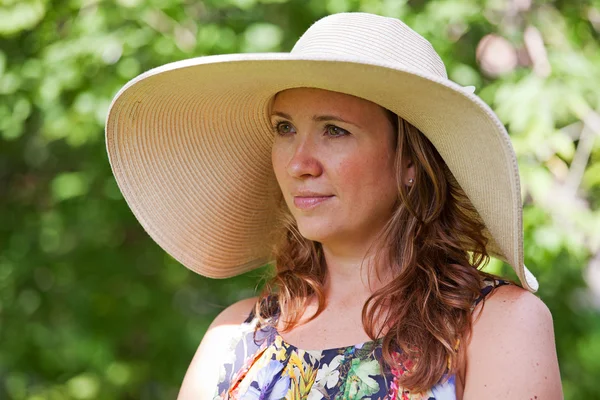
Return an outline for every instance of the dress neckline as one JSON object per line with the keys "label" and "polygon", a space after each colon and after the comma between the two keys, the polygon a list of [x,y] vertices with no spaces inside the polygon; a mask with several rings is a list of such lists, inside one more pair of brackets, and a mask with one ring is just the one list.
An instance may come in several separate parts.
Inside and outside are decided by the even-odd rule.
{"label": "dress neckline", "polygon": [[315,353],[326,354],[334,352],[335,353],[345,353],[350,352],[355,349],[361,349],[365,347],[371,347],[374,349],[380,346],[383,340],[383,337],[351,345],[342,346],[323,349],[307,349],[301,348],[287,341],[283,338],[279,332],[275,327],[271,326],[273,336],[275,342],[279,341],[284,348],[304,352],[311,353]]}
{"label": "dress neckline", "polygon": [[[267,334],[272,337],[273,343],[280,342],[283,348],[310,353],[328,354],[333,352],[338,353],[344,353],[351,352],[355,349],[360,349],[371,346],[373,350],[380,346],[383,340],[383,337],[351,345],[342,346],[323,349],[312,349],[308,350],[297,346],[285,340],[274,324],[264,328],[263,330],[267,329],[271,331]],[[475,301],[471,310],[496,287],[505,285],[510,283],[508,281],[501,279],[495,279],[492,281],[484,278],[480,296]],[[279,309],[276,313],[275,323],[276,325],[279,317]]]}

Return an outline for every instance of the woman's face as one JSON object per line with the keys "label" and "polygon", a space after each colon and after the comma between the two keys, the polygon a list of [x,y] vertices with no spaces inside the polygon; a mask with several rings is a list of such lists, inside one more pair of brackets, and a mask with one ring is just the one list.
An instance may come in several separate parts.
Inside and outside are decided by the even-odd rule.
{"label": "woman's face", "polygon": [[390,218],[397,198],[396,180],[394,167],[396,134],[385,109],[364,99],[336,92],[309,88],[295,88],[280,92],[276,97],[272,106],[271,117],[275,137],[272,153],[272,161],[275,174],[287,205],[296,221],[300,232],[306,238],[326,245],[343,246],[351,249],[370,244],[371,240]]}

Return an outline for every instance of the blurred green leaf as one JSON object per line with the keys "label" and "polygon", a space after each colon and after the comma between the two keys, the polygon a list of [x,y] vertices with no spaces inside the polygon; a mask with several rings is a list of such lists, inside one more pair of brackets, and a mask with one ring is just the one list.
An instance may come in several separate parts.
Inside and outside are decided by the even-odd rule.
{"label": "blurred green leaf", "polygon": [[86,194],[89,184],[85,176],[79,172],[73,172],[71,173],[63,173],[55,177],[52,182],[52,189],[54,197],[57,201],[67,200],[68,199]]}
{"label": "blurred green leaf", "polygon": [[67,382],[67,386],[71,395],[76,399],[80,399],[84,400],[89,399],[94,399],[98,395],[99,387],[99,383],[97,377],[91,374],[82,374],[71,379]]}
{"label": "blurred green leaf", "polygon": [[31,29],[41,21],[45,14],[46,1],[42,0],[20,0],[7,2],[0,7],[0,35],[4,35],[7,36],[25,30]]}
{"label": "blurred green leaf", "polygon": [[266,23],[256,23],[251,25],[246,29],[244,37],[244,51],[249,52],[259,52],[276,51],[282,41],[283,35],[281,28],[275,25]]}

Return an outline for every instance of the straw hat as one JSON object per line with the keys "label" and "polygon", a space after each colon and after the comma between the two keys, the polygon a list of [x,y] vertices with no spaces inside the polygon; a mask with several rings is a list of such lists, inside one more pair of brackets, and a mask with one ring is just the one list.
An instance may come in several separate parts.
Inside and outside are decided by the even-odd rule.
{"label": "straw hat", "polygon": [[275,222],[275,213],[281,194],[272,170],[270,154],[273,137],[268,116],[269,106],[274,94],[288,88],[313,87],[354,95],[381,105],[405,119],[425,134],[438,150],[487,227],[490,254],[508,262],[515,270],[524,288],[535,292],[539,284],[523,264],[522,210],[518,169],[514,151],[504,126],[490,108],[468,88],[464,88],[448,79],[444,64],[429,42],[399,20],[365,13],[341,13],[328,16],[314,23],[303,35],[289,53],[234,54],[200,57],[172,63],[148,71],[128,82],[113,99],[106,122],[107,150],[114,175],[126,201],[146,231],[162,248],[189,269],[207,277],[224,278],[240,274],[271,261],[270,234]]}

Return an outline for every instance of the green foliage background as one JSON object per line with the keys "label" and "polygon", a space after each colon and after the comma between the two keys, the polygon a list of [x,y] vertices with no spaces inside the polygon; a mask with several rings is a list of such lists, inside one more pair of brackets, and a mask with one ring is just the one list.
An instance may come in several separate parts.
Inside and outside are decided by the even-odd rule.
{"label": "green foliage background", "polygon": [[[145,234],[125,204],[112,177],[103,142],[103,123],[112,97],[125,82],[144,71],[167,62],[207,54],[259,51],[289,51],[301,33],[320,17],[339,11],[367,11],[401,18],[431,41],[445,61],[452,80],[477,87],[476,93],[493,106],[510,131],[519,159],[523,181],[526,264],[540,279],[539,295],[553,312],[564,391],[567,399],[600,398],[600,211],[600,45],[600,0],[415,0],[116,0],[0,0],[0,399],[174,399],[186,369],[210,321],[224,306],[254,293],[261,271],[221,282],[198,277],[168,257]],[[494,261],[490,270],[507,273],[508,267]]]}

